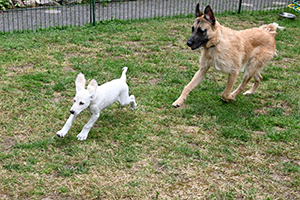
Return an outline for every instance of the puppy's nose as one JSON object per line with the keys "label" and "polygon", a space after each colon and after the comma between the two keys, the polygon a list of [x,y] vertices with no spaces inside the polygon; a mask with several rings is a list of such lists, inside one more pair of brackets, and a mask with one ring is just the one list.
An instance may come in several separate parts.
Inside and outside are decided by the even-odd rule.
{"label": "puppy's nose", "polygon": [[188,46],[192,46],[193,42],[190,40],[188,40],[187,43]]}
{"label": "puppy's nose", "polygon": [[70,109],[70,113],[73,114],[76,112],[72,110],[71,111]]}

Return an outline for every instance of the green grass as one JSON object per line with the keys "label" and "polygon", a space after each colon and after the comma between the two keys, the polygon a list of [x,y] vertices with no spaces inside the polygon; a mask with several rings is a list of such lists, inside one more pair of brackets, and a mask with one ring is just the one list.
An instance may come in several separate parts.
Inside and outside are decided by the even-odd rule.
{"label": "green grass", "polygon": [[[299,186],[300,159],[299,148],[300,94],[299,90],[300,58],[299,15],[294,21],[278,19],[277,13],[271,12],[258,13],[252,12],[239,15],[222,14],[217,17],[221,24],[236,29],[252,28],[267,23],[277,22],[287,29],[278,32],[277,39],[278,56],[268,63],[262,71],[263,80],[255,95],[247,97],[239,95],[235,102],[227,104],[221,101],[221,94],[225,87],[227,76],[211,69],[204,80],[190,95],[182,108],[176,110],[171,106],[198,69],[200,51],[191,51],[185,44],[189,36],[193,17],[131,21],[117,21],[101,23],[94,27],[89,26],[18,34],[2,34],[0,50],[0,175],[0,198],[15,199],[218,199],[296,199],[300,197]],[[88,120],[90,114],[86,111],[79,115],[66,137],[62,139],[56,136],[56,132],[61,129],[68,117],[75,90],[74,79],[79,72],[83,72],[88,80],[95,78],[100,84],[119,77],[123,66],[129,67],[127,75],[130,94],[135,94],[139,109],[134,111],[116,104],[103,111],[91,131],[86,141],[81,142],[76,140],[76,136]],[[237,83],[241,82],[242,74]]]}

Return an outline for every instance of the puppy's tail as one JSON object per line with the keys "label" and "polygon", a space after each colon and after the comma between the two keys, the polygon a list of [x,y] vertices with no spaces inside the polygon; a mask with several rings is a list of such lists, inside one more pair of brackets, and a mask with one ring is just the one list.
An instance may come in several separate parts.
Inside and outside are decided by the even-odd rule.
{"label": "puppy's tail", "polygon": [[276,22],[266,25],[263,25],[258,28],[263,29],[267,31],[271,34],[275,36],[277,34],[276,30],[277,28],[281,30],[285,29],[285,27],[279,26],[278,23],[274,23]]}
{"label": "puppy's tail", "polygon": [[120,79],[125,81],[126,83],[126,74],[128,67],[124,67],[123,69],[122,67],[122,74]]}

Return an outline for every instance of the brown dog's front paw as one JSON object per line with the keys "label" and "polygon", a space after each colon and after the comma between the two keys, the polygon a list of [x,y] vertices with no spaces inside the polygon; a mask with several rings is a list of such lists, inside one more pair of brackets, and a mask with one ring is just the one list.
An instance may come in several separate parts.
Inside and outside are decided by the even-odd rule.
{"label": "brown dog's front paw", "polygon": [[174,108],[179,108],[184,102],[184,98],[183,100],[179,99],[175,101],[172,105]]}
{"label": "brown dog's front paw", "polygon": [[231,95],[227,97],[222,96],[222,101],[226,103],[229,103],[235,101],[235,98]]}
{"label": "brown dog's front paw", "polygon": [[182,105],[174,103],[171,105],[175,108],[177,108],[181,106]]}

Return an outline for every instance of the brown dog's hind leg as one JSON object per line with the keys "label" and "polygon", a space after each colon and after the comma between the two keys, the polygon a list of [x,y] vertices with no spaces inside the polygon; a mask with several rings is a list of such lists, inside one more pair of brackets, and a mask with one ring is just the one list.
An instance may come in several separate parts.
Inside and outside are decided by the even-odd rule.
{"label": "brown dog's hind leg", "polygon": [[253,94],[258,87],[262,79],[262,76],[260,75],[260,71],[265,64],[274,56],[275,48],[274,46],[274,49],[267,48],[263,48],[258,51],[257,53],[249,63],[248,67],[246,69],[242,83],[239,86],[232,94],[232,95],[236,97],[239,94],[244,90],[246,85],[250,80],[253,77],[255,81],[251,89],[245,92],[244,95],[248,95]]}
{"label": "brown dog's hind leg", "polygon": [[261,76],[259,72],[258,72],[253,76],[255,77],[253,77],[255,81],[251,89],[247,91],[244,93],[242,94],[246,96],[253,94],[254,94],[255,91],[258,87],[263,77]]}
{"label": "brown dog's hind leg", "polygon": [[234,72],[230,74],[229,75],[226,87],[223,93],[222,94],[222,100],[225,102],[231,102],[235,100],[235,96],[234,96],[231,94],[230,93],[235,83],[238,76],[239,72]]}
{"label": "brown dog's hind leg", "polygon": [[245,87],[252,77],[254,75],[252,75],[253,73],[250,74],[248,71],[246,71],[243,79],[242,82],[235,91],[230,94],[235,98],[238,94],[240,94],[245,88]]}
{"label": "brown dog's hind leg", "polygon": [[263,65],[262,63],[257,61],[253,61],[246,69],[242,82],[238,87],[231,95],[234,97],[235,97],[242,92],[245,88],[247,84],[251,79],[253,76],[255,80],[255,82],[252,89],[250,90],[251,92],[253,88],[253,93],[258,86],[260,82],[261,78],[260,79],[261,75],[260,76],[259,71]]}

